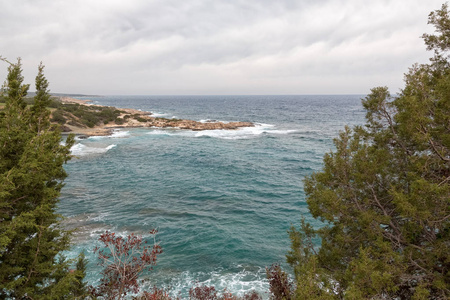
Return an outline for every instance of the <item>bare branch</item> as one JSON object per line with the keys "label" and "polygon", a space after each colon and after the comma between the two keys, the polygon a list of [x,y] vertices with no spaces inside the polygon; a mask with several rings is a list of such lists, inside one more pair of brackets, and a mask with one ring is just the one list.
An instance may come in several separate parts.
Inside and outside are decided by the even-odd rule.
{"label": "bare branch", "polygon": [[13,65],[13,63],[12,63],[5,58],[1,55],[0,56],[0,60],[5,62],[11,65]]}

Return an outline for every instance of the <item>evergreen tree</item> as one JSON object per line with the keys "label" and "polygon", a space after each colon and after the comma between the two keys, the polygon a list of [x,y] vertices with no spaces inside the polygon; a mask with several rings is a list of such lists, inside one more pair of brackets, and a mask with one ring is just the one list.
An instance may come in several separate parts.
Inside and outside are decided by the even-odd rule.
{"label": "evergreen tree", "polygon": [[[303,220],[300,230],[291,229],[292,250],[288,253],[288,262],[294,266],[297,285],[297,299],[448,299],[450,295],[450,67],[447,54],[450,49],[450,20],[447,5],[443,5],[441,9],[430,14],[428,22],[436,26],[436,35],[424,35],[426,45],[436,53],[429,64],[414,65],[405,76],[405,87],[398,96],[392,97],[386,87],[374,88],[362,103],[367,112],[365,126],[358,126],[353,129],[346,128],[335,141],[336,151],[325,155],[323,170],[308,177],[305,181],[308,207],[313,217],[324,222],[324,227],[315,230]],[[318,239],[321,243],[319,248],[314,244]]]}
{"label": "evergreen tree", "polygon": [[23,79],[20,58],[17,63],[9,65],[7,79],[2,89],[5,106],[0,115],[0,298],[60,299],[70,297],[70,286],[76,281],[74,272],[69,272],[67,260],[58,258],[61,251],[69,248],[69,234],[59,227],[60,216],[56,212],[59,194],[66,176],[63,166],[70,158],[70,148],[73,144],[73,137],[68,137],[65,145],[61,145],[61,134],[58,128],[51,125],[49,121],[49,112],[46,107],[49,100],[48,83],[43,74],[44,65],[40,64],[36,81],[36,95],[32,106],[28,107],[24,101],[29,86],[23,84]]}
{"label": "evergreen tree", "polygon": [[85,257],[84,251],[82,252],[81,252],[79,256],[76,264],[75,277],[77,281],[76,281],[72,290],[73,295],[79,299],[84,299],[88,298],[89,295],[87,283],[83,281],[86,275],[86,272],[88,260]]}

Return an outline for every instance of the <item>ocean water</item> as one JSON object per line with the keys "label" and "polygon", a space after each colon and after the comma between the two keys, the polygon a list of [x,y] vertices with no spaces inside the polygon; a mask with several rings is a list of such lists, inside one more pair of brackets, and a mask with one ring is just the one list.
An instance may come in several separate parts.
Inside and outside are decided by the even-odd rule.
{"label": "ocean water", "polygon": [[136,233],[151,241],[148,232],[153,228],[159,228],[157,238],[164,251],[153,271],[145,275],[146,285],[170,287],[173,294],[187,295],[188,291],[196,282],[215,286],[217,290],[227,290],[240,295],[253,289],[267,296],[268,285],[265,276],[265,267],[275,263],[285,265],[285,257],[290,245],[287,230],[304,216],[316,226],[321,226],[308,213],[302,181],[304,177],[322,168],[323,155],[334,149],[332,141],[344,127],[364,123],[364,113],[361,103],[362,95],[321,96],[114,96],[90,98],[97,104],[151,111],[157,116],[198,120],[241,121],[253,121],[257,126],[233,131],[195,131],[171,129],[118,129],[110,136],[79,139],[71,150],[75,157],[65,167],[69,175],[62,193],[59,212],[66,217],[67,226],[78,229],[69,258],[84,250],[89,260],[88,279],[91,283],[97,282],[99,272],[92,249],[98,244],[99,235],[108,229],[122,235]]}

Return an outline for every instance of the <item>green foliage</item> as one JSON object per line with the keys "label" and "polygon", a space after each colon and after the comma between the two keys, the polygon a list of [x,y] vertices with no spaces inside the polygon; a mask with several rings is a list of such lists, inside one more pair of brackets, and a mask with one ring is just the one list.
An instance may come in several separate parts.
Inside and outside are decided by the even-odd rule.
{"label": "green foliage", "polygon": [[[413,66],[405,77],[405,87],[397,97],[391,97],[386,87],[374,88],[363,101],[367,122],[364,127],[346,128],[335,141],[336,151],[325,155],[323,170],[306,178],[305,185],[308,207],[313,217],[324,222],[324,226],[316,230],[303,221],[300,230],[291,229],[292,249],[288,255],[288,262],[294,266],[297,284],[296,298],[301,299],[428,299],[447,299],[450,295],[450,229],[450,67],[445,56],[450,48],[450,21],[447,6],[443,5],[442,9],[430,14],[429,23],[434,24],[439,35],[424,35],[428,50],[435,50],[435,55],[430,64]],[[319,238],[321,242],[320,248],[316,250],[313,240]]]}
{"label": "green foliage", "polygon": [[114,120],[115,124],[120,125],[124,124],[125,120],[122,118],[118,117]]}
{"label": "green foliage", "polygon": [[76,280],[73,273],[69,272],[69,262],[58,255],[69,248],[69,234],[59,227],[60,216],[56,212],[59,194],[66,176],[63,165],[70,157],[70,149],[74,141],[72,136],[68,137],[65,145],[60,145],[61,137],[60,131],[49,123],[49,112],[46,108],[50,101],[48,90],[48,83],[43,74],[44,65],[40,64],[36,81],[36,95],[32,106],[28,106],[24,100],[29,86],[23,84],[23,79],[20,58],[16,64],[10,64],[2,96],[5,101],[5,107],[0,117],[0,298],[21,298],[42,299],[67,298],[71,293],[71,287]]}
{"label": "green foliage", "polygon": [[58,108],[52,114],[51,122],[56,122],[60,124],[65,124],[66,122],[70,125],[79,126],[86,126],[91,128],[103,124],[107,124],[116,120],[120,114],[123,112],[112,107],[96,106],[90,106],[82,105],[75,103],[63,104],[59,102],[59,104],[55,104],[54,101],[48,104],[48,107],[56,106]]}
{"label": "green foliage", "polygon": [[50,101],[48,105],[48,108],[59,108],[64,105],[57,99],[59,98],[50,98]]}
{"label": "green foliage", "polygon": [[76,281],[73,283],[72,292],[74,296],[80,299],[84,299],[88,297],[90,294],[88,290],[88,287],[84,279],[86,275],[86,270],[88,261],[85,257],[85,255],[83,251],[78,257],[74,274]]}
{"label": "green foliage", "polygon": [[158,121],[174,122],[178,122],[183,121],[182,119],[178,119],[174,118],[171,119],[159,117],[155,117],[155,120]]}
{"label": "green foliage", "polygon": [[50,121],[53,122],[59,123],[59,124],[63,125],[65,124],[67,120],[64,116],[64,111],[60,109],[57,109],[52,113],[52,117]]}
{"label": "green foliage", "polygon": [[[132,117],[136,120],[140,122],[148,122],[148,119],[144,118],[143,118],[141,114],[133,114]],[[131,116],[126,115],[124,118],[125,119],[127,119]]]}
{"label": "green foliage", "polygon": [[147,122],[148,120],[139,116],[134,118],[136,119],[136,120],[140,122]]}

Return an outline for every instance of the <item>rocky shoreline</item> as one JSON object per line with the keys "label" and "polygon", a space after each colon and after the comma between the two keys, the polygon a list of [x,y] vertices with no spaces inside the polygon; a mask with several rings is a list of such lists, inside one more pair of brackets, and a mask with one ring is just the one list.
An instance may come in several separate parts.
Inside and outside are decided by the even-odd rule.
{"label": "rocky shoreline", "polygon": [[[110,135],[114,129],[123,128],[169,128],[189,130],[199,131],[206,130],[235,130],[244,127],[252,127],[255,125],[250,122],[229,122],[227,123],[215,121],[200,122],[191,120],[181,119],[170,119],[153,117],[151,112],[147,112],[138,110],[125,108],[126,109],[116,108],[121,111],[120,117],[124,120],[123,124],[118,125],[112,122],[95,126],[91,128],[86,126],[82,127],[80,126],[64,125],[63,132],[67,134],[71,133],[83,136],[101,136]],[[60,100],[63,103],[76,103],[81,105],[102,107],[102,106],[91,104],[91,100],[82,100],[66,97],[61,97]],[[127,118],[128,115],[138,116],[138,118]]]}

